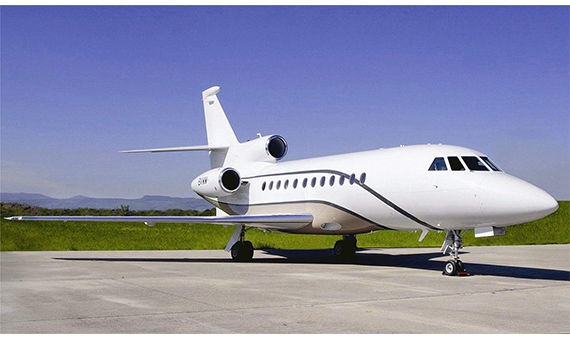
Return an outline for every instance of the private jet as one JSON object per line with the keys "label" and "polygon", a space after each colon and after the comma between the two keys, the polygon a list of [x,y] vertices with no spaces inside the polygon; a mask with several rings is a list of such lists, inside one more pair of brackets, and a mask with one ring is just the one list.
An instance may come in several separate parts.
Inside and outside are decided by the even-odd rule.
{"label": "private jet", "polygon": [[291,161],[281,161],[289,151],[286,140],[280,135],[259,135],[256,139],[239,143],[217,96],[221,88],[216,86],[202,92],[208,145],[122,151],[126,153],[208,151],[211,169],[198,176],[191,183],[191,190],[216,207],[216,217],[138,217],[134,216],[116,217],[79,216],[75,217],[37,217],[19,216],[7,218],[13,220],[142,222],[151,227],[158,222],[175,223],[206,223],[236,226],[225,249],[235,261],[250,261],[254,252],[253,244],[245,239],[247,231],[254,228],[281,233],[327,235],[342,235],[343,239],[335,243],[333,250],[335,256],[341,259],[354,256],[357,249],[356,235],[385,230],[421,231],[419,242],[431,231],[447,232],[440,251],[452,257],[444,264],[443,273],[447,275],[467,275],[464,264],[459,258],[459,250],[463,248],[462,236],[469,230],[474,228],[475,238],[505,235],[505,227],[542,218],[558,210],[558,202],[543,190],[523,180],[507,174],[486,155],[474,150],[457,146],[437,144],[405,146]]}

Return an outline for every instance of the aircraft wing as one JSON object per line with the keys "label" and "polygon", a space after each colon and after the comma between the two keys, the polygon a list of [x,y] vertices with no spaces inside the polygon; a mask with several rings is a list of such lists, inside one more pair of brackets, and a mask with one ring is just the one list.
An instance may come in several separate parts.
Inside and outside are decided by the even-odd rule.
{"label": "aircraft wing", "polygon": [[205,223],[225,225],[238,225],[270,230],[293,230],[301,228],[309,224],[313,221],[313,216],[308,214],[301,214],[297,215],[289,214],[271,214],[269,215],[245,215],[218,217],[214,216],[204,216],[200,217],[196,216],[22,216],[6,217],[7,220],[40,221],[81,221],[104,222],[140,222],[152,226],[156,223]]}

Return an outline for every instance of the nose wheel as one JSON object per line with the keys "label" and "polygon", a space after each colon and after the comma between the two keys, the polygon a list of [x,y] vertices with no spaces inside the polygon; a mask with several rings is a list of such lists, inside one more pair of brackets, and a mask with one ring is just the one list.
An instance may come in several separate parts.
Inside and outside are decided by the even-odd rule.
{"label": "nose wheel", "polygon": [[449,253],[452,259],[447,261],[444,266],[443,274],[450,276],[465,276],[469,275],[465,268],[464,264],[459,258],[459,251],[463,246],[462,238],[467,230],[462,232],[459,230],[451,230],[447,231],[445,240],[442,246],[441,251],[445,254]]}
{"label": "nose wheel", "polygon": [[450,276],[464,275],[468,274],[465,270],[465,266],[461,260],[448,260],[445,265],[444,268],[443,274]]}

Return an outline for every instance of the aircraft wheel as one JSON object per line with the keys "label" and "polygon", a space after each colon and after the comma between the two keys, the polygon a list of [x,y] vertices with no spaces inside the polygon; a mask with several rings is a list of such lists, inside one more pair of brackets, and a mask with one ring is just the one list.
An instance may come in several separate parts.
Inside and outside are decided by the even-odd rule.
{"label": "aircraft wheel", "polygon": [[355,256],[356,248],[357,250],[356,241],[346,240],[344,241],[345,257],[351,257]]}
{"label": "aircraft wheel", "polygon": [[231,249],[231,256],[233,260],[238,261],[239,261],[241,256],[240,254],[243,246],[241,242],[238,242],[234,244]]}
{"label": "aircraft wheel", "polygon": [[244,261],[248,261],[252,260],[254,252],[254,248],[252,242],[248,241],[246,241],[243,243],[244,251]]}
{"label": "aircraft wheel", "polygon": [[449,276],[453,276],[457,275],[457,271],[458,267],[456,262],[454,260],[450,260],[446,262],[444,268],[444,274]]}
{"label": "aircraft wheel", "polygon": [[343,258],[345,254],[345,250],[344,241],[340,240],[335,243],[333,251],[336,258]]}
{"label": "aircraft wheel", "polygon": [[465,267],[463,262],[461,260],[457,260],[456,262],[457,268],[457,272],[463,272],[465,271]]}
{"label": "aircraft wheel", "polygon": [[335,243],[333,251],[336,258],[347,258],[352,257],[355,255],[356,249],[356,241],[339,240]]}
{"label": "aircraft wheel", "polygon": [[231,256],[233,260],[238,261],[248,261],[252,259],[254,250],[252,244],[249,240],[244,242],[238,242],[233,245],[231,249]]}

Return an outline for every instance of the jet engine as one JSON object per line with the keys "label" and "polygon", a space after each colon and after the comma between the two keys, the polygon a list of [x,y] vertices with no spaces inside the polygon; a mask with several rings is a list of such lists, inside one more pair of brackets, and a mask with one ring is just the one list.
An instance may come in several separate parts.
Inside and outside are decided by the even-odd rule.
{"label": "jet engine", "polygon": [[270,135],[267,139],[265,146],[266,153],[275,159],[278,160],[282,159],[286,154],[288,149],[287,144],[284,138],[278,135]]}
{"label": "jet engine", "polygon": [[235,149],[231,149],[228,155],[228,162],[231,163],[247,162],[251,161],[256,162],[265,162],[274,163],[282,158],[286,155],[288,148],[287,143],[283,137],[278,135],[267,135],[269,136],[260,137],[240,144]]}
{"label": "jet engine", "polygon": [[191,186],[192,190],[198,194],[211,197],[223,197],[231,195],[237,191],[241,185],[241,178],[238,172],[234,169],[230,167],[224,168],[217,168],[207,171],[196,178],[192,181]]}

